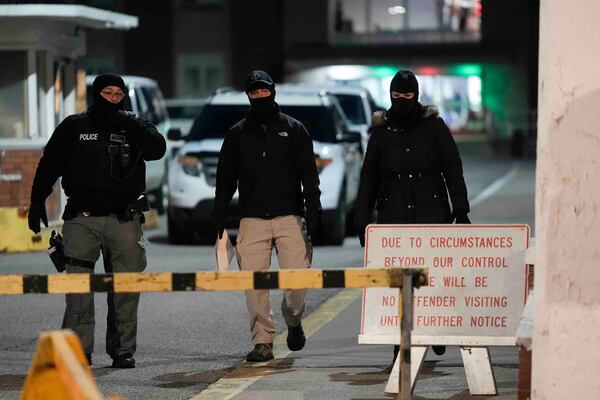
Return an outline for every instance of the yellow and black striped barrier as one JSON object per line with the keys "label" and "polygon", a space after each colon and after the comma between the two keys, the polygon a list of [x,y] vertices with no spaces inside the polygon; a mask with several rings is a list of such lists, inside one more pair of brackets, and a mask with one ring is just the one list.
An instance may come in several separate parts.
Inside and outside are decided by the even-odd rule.
{"label": "yellow and black striped barrier", "polygon": [[[265,289],[308,289],[337,288],[402,287],[402,269],[396,268],[392,269],[386,268],[377,269],[352,268],[341,270],[330,270],[308,269],[252,272],[248,271],[234,272],[157,273],[67,274],[33,275],[0,275],[0,295],[88,293],[103,292],[160,292],[183,291],[231,291]],[[422,269],[413,275],[413,285],[417,287],[424,285],[427,279],[427,269]]]}

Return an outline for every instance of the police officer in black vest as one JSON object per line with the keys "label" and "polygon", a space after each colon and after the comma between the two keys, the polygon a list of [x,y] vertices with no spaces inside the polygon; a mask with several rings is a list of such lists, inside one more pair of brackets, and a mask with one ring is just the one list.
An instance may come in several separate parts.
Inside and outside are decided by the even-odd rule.
{"label": "police officer in black vest", "polygon": [[[151,123],[142,120],[123,110],[127,89],[122,78],[113,74],[98,75],[93,84],[93,105],[85,112],[67,117],[55,130],[46,146],[35,175],[28,218],[30,229],[35,233],[40,233],[40,220],[47,224],[45,201],[58,178],[62,176],[62,186],[68,199],[63,216],[64,255],[67,273],[93,273],[95,263],[102,252],[106,272],[142,272],[146,266],[146,240],[142,234],[143,212],[147,207],[145,196],[145,161],[161,159],[166,151],[165,139]],[[135,364],[134,354],[136,349],[137,317],[139,293],[109,293],[106,342],[106,350],[113,360],[112,366],[116,368],[133,368]],[[78,334],[90,365],[94,344],[94,294],[68,294],[62,327],[74,330]]]}
{"label": "police officer in black vest", "polygon": [[[355,213],[355,221],[361,245],[365,245],[365,228],[371,221],[372,211],[377,208],[377,224],[444,224],[449,223],[470,224],[468,214],[470,210],[463,173],[462,162],[457,146],[447,126],[434,106],[425,106],[418,102],[419,89],[417,79],[411,71],[400,69],[391,81],[390,88],[391,108],[386,112],[376,112],[373,117],[372,132],[363,163]],[[445,352],[445,346],[433,346],[434,353],[440,355]]]}

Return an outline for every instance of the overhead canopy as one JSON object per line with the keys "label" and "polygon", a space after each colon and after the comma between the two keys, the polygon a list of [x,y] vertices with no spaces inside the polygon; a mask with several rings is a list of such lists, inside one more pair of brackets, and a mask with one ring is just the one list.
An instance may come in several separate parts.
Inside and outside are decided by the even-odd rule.
{"label": "overhead canopy", "polygon": [[66,22],[86,28],[99,29],[115,29],[126,30],[138,27],[138,17],[81,5],[43,4],[21,4],[19,5],[0,5],[0,18],[17,18],[42,20],[50,22]]}

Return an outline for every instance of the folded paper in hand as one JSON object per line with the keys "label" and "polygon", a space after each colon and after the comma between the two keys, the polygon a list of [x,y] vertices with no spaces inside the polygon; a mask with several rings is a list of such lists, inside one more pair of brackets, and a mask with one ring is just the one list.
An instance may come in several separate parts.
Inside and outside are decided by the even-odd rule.
{"label": "folded paper in hand", "polygon": [[215,246],[215,252],[217,267],[218,271],[228,271],[230,263],[235,253],[234,247],[232,245],[228,235],[227,230],[224,230],[222,237],[219,240],[218,234]]}

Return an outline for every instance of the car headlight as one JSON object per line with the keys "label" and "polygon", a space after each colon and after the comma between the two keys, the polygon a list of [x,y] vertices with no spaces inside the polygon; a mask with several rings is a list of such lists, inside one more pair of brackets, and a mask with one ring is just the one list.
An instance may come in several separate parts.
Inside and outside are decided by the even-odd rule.
{"label": "car headlight", "polygon": [[182,170],[187,174],[193,176],[200,176],[202,169],[202,164],[199,158],[194,156],[187,155],[183,155],[178,157],[178,161],[181,166]]}
{"label": "car headlight", "polygon": [[316,165],[318,173],[320,174],[323,169],[327,166],[331,164],[333,160],[330,158],[323,158],[317,155],[315,158]]}

